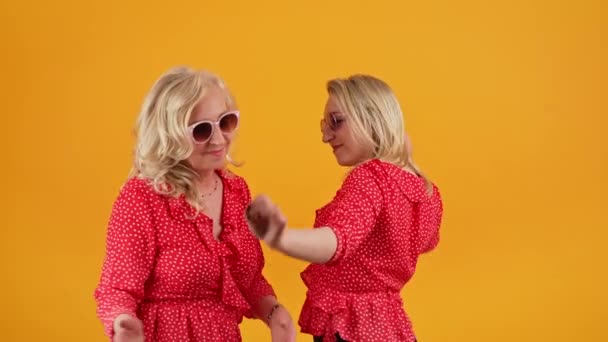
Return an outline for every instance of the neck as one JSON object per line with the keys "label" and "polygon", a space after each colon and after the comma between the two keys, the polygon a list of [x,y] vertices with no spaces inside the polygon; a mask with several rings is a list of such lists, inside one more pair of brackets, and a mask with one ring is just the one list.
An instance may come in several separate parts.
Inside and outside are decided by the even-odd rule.
{"label": "neck", "polygon": [[204,171],[198,171],[198,173],[199,177],[198,177],[197,181],[199,188],[208,188],[208,187],[213,185],[215,177],[215,171],[213,170],[206,170]]}

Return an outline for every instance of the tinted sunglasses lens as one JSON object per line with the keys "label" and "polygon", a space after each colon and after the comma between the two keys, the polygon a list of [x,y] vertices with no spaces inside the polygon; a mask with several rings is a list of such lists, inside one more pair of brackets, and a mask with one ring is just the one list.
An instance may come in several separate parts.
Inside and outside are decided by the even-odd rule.
{"label": "tinted sunglasses lens", "polygon": [[207,122],[203,122],[196,125],[192,130],[193,138],[196,142],[204,142],[210,138],[212,133],[212,126],[211,124]]}
{"label": "tinted sunglasses lens", "polygon": [[340,128],[343,121],[343,119],[342,118],[338,118],[334,115],[331,115],[330,122],[330,128],[335,131],[336,130]]}
{"label": "tinted sunglasses lens", "polygon": [[219,125],[222,132],[226,133],[230,133],[234,131],[237,127],[238,123],[238,117],[235,113],[232,113],[225,115],[220,121]]}

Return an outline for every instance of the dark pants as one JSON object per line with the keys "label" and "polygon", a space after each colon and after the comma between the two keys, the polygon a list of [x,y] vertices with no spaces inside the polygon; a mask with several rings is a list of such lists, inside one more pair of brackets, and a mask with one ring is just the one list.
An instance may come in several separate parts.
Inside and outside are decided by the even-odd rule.
{"label": "dark pants", "polygon": [[[322,342],[323,338],[323,336],[316,336],[313,338],[313,342]],[[348,342],[340,337],[339,333],[336,333],[336,338],[337,342]]]}
{"label": "dark pants", "polygon": [[[316,336],[313,338],[313,342],[322,342],[323,338],[323,336]],[[336,338],[336,341],[339,342],[348,342],[340,337],[339,333],[337,333],[335,334]]]}

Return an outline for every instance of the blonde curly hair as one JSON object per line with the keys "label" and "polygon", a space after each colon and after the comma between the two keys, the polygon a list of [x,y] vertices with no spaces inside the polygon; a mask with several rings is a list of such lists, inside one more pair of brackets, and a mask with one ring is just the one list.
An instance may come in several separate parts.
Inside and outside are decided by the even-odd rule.
{"label": "blonde curly hair", "polygon": [[[222,89],[226,96],[226,102],[228,109],[233,110],[237,109],[236,102],[223,80],[213,73],[203,70],[195,70],[188,67],[176,67],[167,71],[156,81],[144,100],[135,128],[136,142],[134,152],[133,168],[130,173],[130,177],[139,177],[150,181],[156,192],[173,197],[184,195],[187,202],[199,211],[203,208],[201,195],[195,184],[195,180],[198,176],[186,160],[193,151],[193,144],[187,127],[193,108],[205,94],[208,88],[216,86]],[[227,156],[228,162],[232,163],[231,158]]]}

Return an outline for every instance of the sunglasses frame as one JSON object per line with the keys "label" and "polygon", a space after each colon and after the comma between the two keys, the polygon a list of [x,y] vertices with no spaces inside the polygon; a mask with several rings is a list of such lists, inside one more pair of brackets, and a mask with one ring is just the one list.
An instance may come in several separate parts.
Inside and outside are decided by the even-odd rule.
{"label": "sunglasses frame", "polygon": [[[230,134],[234,132],[238,129],[240,122],[240,110],[234,110],[226,112],[219,117],[216,121],[208,120],[203,120],[195,122],[188,126],[188,130],[189,130],[192,141],[196,144],[203,144],[209,141],[213,136],[215,128],[219,129],[222,134]],[[203,141],[197,141],[194,136],[194,130],[198,125],[206,123],[211,124],[211,132],[208,138]],[[236,115],[237,121],[235,128],[230,132],[223,132],[220,126],[220,121],[229,115]]]}
{"label": "sunglasses frame", "polygon": [[[325,127],[329,128],[332,132],[336,132],[337,131],[341,128],[344,121],[345,121],[345,117],[342,116],[338,118],[336,114],[337,112],[331,112],[333,113],[329,113],[329,118],[325,118],[321,119],[320,123],[322,132],[325,128]],[[331,119],[331,123],[327,124],[328,120],[326,119]]]}

